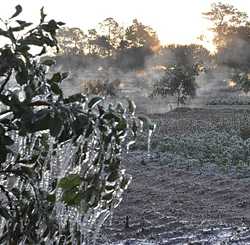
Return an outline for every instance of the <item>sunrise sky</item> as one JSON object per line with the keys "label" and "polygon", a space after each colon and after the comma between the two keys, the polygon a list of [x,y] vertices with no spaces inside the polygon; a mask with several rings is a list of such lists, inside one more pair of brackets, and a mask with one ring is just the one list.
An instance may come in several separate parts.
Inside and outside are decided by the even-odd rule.
{"label": "sunrise sky", "polygon": [[[98,23],[108,17],[112,17],[117,20],[120,24],[129,25],[135,17],[146,25],[150,25],[157,32],[162,44],[176,43],[185,44],[196,42],[199,35],[204,34],[209,36],[207,32],[209,22],[202,18],[202,12],[207,11],[211,3],[219,1],[207,0],[119,0],[57,0],[2,0],[0,11],[0,18],[5,19],[13,13],[14,7],[18,4],[23,5],[23,11],[22,18],[31,21],[39,21],[39,15],[40,9],[43,5],[47,14],[48,12],[48,17],[65,22],[69,27],[79,27],[86,30],[97,26]],[[240,10],[247,12],[250,16],[250,0],[222,0],[220,2],[232,4]],[[208,48],[212,49],[211,44],[206,44]]]}

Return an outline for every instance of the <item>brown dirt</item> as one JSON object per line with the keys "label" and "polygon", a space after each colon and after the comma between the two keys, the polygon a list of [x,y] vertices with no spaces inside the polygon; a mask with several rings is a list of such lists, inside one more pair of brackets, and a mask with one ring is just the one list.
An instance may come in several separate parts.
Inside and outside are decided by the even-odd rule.
{"label": "brown dirt", "polygon": [[[164,233],[168,232],[178,236],[178,232],[181,228],[184,232],[191,229],[196,230],[207,225],[217,225],[224,224],[232,226],[250,225],[250,178],[241,178],[229,176],[225,174],[207,175],[197,173],[199,172],[161,165],[159,161],[149,160],[145,161],[140,153],[133,152],[126,160],[125,166],[128,173],[133,176],[133,180],[125,194],[123,200],[119,206],[114,212],[112,225],[106,225],[104,230],[107,235],[112,241],[130,238],[144,238],[148,239],[152,238],[156,239],[160,234],[164,236]],[[191,117],[201,120],[209,114],[203,112]],[[169,117],[180,117],[179,111],[177,115],[169,114]],[[182,119],[188,118],[189,114],[183,113]]]}

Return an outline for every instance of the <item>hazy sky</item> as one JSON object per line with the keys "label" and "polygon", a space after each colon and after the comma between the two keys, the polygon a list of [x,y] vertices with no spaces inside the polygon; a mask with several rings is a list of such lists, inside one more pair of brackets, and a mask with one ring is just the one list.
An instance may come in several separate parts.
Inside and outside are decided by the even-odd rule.
{"label": "hazy sky", "polygon": [[[130,24],[134,18],[138,18],[143,23],[152,27],[157,32],[160,39],[163,44],[172,43],[186,43],[195,42],[198,36],[206,33],[208,26],[208,22],[202,18],[201,13],[209,9],[211,3],[219,1],[209,0],[122,0],[37,0],[1,0],[0,16],[4,19],[13,13],[13,9],[15,5],[20,4],[23,6],[23,18],[28,20],[39,21],[39,10],[43,5],[49,17],[65,22],[69,26],[75,26],[87,29],[97,26],[98,23],[108,17],[113,17],[121,24]],[[222,0],[220,2],[232,4],[239,9],[246,12],[250,15],[250,0]]]}

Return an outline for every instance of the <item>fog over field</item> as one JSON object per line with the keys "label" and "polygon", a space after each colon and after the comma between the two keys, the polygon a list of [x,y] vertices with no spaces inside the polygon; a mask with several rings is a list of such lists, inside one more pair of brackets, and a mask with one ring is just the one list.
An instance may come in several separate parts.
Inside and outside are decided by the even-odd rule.
{"label": "fog over field", "polygon": [[240,0],[204,1],[128,0],[122,3],[114,0],[104,1],[99,0],[62,2],[45,0],[12,0],[1,5],[0,15],[0,245],[133,245],[250,244],[250,5],[249,1]]}

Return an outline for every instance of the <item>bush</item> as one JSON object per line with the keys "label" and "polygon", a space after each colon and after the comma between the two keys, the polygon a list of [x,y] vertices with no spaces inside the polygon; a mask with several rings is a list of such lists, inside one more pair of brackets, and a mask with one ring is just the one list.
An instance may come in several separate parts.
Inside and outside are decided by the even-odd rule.
{"label": "bush", "polygon": [[[90,241],[109,215],[111,210],[119,204],[123,192],[129,184],[131,177],[127,175],[121,165],[121,155],[128,142],[127,136],[135,141],[140,120],[135,117],[135,105],[129,100],[128,108],[124,108],[121,104],[105,106],[101,97],[94,97],[90,99],[81,94],[76,94],[66,98],[60,86],[61,82],[67,77],[67,73],[56,73],[48,78],[47,69],[55,63],[52,59],[39,60],[46,53],[47,47],[57,48],[56,32],[64,23],[53,20],[45,21],[46,16],[42,8],[40,22],[36,27],[30,23],[15,19],[22,11],[22,7],[18,5],[14,14],[6,23],[6,29],[0,29],[0,35],[8,39],[9,43],[0,49],[0,76],[2,80],[0,90],[0,103],[8,109],[1,112],[0,125],[0,243],[17,244],[47,244],[54,241],[66,244],[75,244]],[[32,52],[33,45],[40,50],[36,53]],[[149,123],[143,127],[149,129],[153,127]]]}

